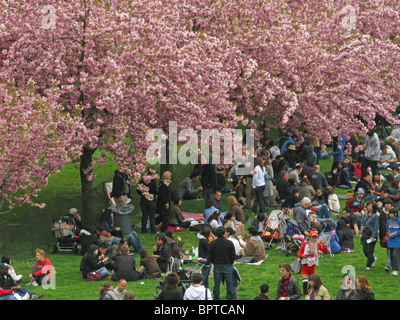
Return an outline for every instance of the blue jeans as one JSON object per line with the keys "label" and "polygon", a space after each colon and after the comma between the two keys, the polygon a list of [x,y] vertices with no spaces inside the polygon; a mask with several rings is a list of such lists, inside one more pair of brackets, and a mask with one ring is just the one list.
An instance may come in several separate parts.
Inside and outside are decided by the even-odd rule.
{"label": "blue jeans", "polygon": [[211,195],[213,190],[213,187],[203,187],[203,196],[205,204],[205,207],[207,207],[207,204],[210,199],[211,199]]}
{"label": "blue jeans", "polygon": [[233,278],[232,273],[233,273],[233,269],[232,265],[228,264],[215,264],[214,267],[214,286],[213,290],[214,300],[220,300],[220,285],[222,280],[224,279],[226,284],[226,288],[227,292],[226,297],[227,300],[234,300]]}
{"label": "blue jeans", "polygon": [[143,244],[142,244],[138,235],[135,231],[133,231],[126,237],[126,241],[127,239],[129,245],[130,245],[133,247],[134,251],[138,253],[141,248],[143,248]]}
{"label": "blue jeans", "polygon": [[211,265],[204,265],[201,270],[202,276],[203,274],[203,279],[202,284],[206,287],[208,288],[209,282],[209,276],[211,268]]}
{"label": "blue jeans", "polygon": [[375,246],[377,241],[375,241],[368,243],[365,241],[368,239],[364,239],[363,242],[363,252],[366,258],[367,258],[367,262],[366,267],[372,267],[372,265],[374,261],[374,254]]}
{"label": "blue jeans", "polygon": [[263,193],[264,193],[265,185],[257,187],[256,186],[255,194],[256,198],[255,199],[254,207],[254,211],[257,215],[258,208],[259,206],[260,210],[260,213],[265,213],[265,207]]}
{"label": "blue jeans", "polygon": [[390,269],[392,269],[391,261],[390,252],[390,248],[387,248],[387,264],[386,266]]}
{"label": "blue jeans", "polygon": [[332,221],[335,227],[337,223],[335,220],[331,219],[331,217],[328,206],[326,204],[322,204],[318,209],[318,213],[316,219],[317,217],[317,221],[322,222],[327,221],[325,220],[329,220]]}
{"label": "blue jeans", "polygon": [[12,295],[7,295],[6,296],[2,296],[1,295],[0,300],[19,300]]}
{"label": "blue jeans", "polygon": [[100,269],[96,270],[96,272],[100,272],[102,278],[105,277],[110,276],[110,275],[107,269],[105,268],[107,267],[101,267]]}

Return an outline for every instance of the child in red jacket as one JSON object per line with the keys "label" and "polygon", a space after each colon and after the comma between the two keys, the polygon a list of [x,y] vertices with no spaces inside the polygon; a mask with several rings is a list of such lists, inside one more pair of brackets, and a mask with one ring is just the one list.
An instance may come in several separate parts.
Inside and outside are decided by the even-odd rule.
{"label": "child in red jacket", "polygon": [[319,250],[326,254],[329,254],[329,249],[324,243],[322,239],[318,243],[318,231],[315,229],[311,229],[310,233],[310,237],[309,241],[304,241],[298,253],[299,260],[301,258],[302,269],[301,273],[303,285],[303,292],[306,297],[308,295],[308,291],[309,277],[314,274],[319,261],[318,257],[319,255]]}

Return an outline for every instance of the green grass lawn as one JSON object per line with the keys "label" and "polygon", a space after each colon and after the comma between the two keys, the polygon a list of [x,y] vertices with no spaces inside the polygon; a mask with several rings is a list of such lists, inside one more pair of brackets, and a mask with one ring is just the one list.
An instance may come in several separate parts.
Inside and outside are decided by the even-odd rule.
{"label": "green grass lawn", "polygon": [[[87,282],[83,280],[79,271],[81,256],[66,252],[51,254],[49,243],[55,243],[55,239],[50,231],[50,222],[52,218],[66,214],[71,206],[80,209],[80,187],[79,172],[71,164],[64,167],[60,173],[51,177],[49,184],[39,195],[39,201],[47,202],[47,206],[44,210],[35,209],[35,214],[40,214],[40,223],[43,231],[36,232],[46,240],[42,242],[36,240],[32,246],[38,247],[42,243],[55,268],[56,274],[55,287],[46,289],[39,286],[34,288],[35,293],[44,293],[46,300],[94,300],[98,298],[101,282]],[[386,251],[377,244],[375,254],[378,258],[376,265],[372,270],[365,271],[366,259],[363,254],[359,239],[355,239],[356,252],[349,254],[339,254],[332,257],[325,255],[321,259],[316,271],[322,278],[331,295],[335,297],[344,272],[350,269],[355,271],[355,276],[366,275],[378,300],[398,300],[399,293],[398,284],[400,279],[384,271],[387,258]],[[268,259],[258,266],[242,265],[236,264],[242,278],[242,284],[240,284],[238,296],[240,300],[252,300],[259,292],[259,288],[262,283],[268,283],[270,287],[270,298],[274,298],[277,290],[277,284],[280,276],[278,267],[282,263],[291,263],[296,256],[283,257],[280,251],[274,250],[275,244],[272,249],[267,251]],[[28,282],[27,278],[30,271],[30,267],[35,261],[31,248],[23,254],[18,255],[19,249],[15,251],[15,247],[26,249],[26,243],[15,244],[21,241],[18,236],[23,236],[21,228],[30,224],[26,212],[32,212],[30,208],[22,207],[15,210],[5,217],[0,218],[16,224],[18,233],[13,241],[12,262],[18,273],[23,274],[24,278],[21,284],[24,285]],[[95,182],[98,198],[98,213],[108,206],[102,184],[112,180],[115,164],[111,160],[103,167],[98,167]],[[128,283],[127,289],[135,292],[137,300],[152,300],[158,284],[155,280],[141,280]],[[184,231],[179,233],[184,243],[184,249],[190,249],[198,246],[197,233],[190,231]],[[176,165],[172,176],[176,185],[191,173],[192,167]],[[181,207],[183,212],[204,212],[204,201],[185,201]],[[155,236],[151,234],[142,234],[140,230],[132,229],[137,231],[144,246],[151,252],[155,241]],[[132,225],[138,224],[141,218],[140,213],[139,200],[137,194],[133,191],[135,210]],[[321,172],[330,170],[331,160],[321,160]],[[228,194],[223,194],[223,208],[227,208],[227,200]],[[221,287],[221,298],[225,299],[225,288]],[[209,279],[211,290],[213,285],[213,279]],[[294,275],[294,277],[300,281],[300,275]],[[139,257],[135,263],[139,266]],[[345,193],[342,189],[337,193]],[[342,208],[345,200],[341,200]],[[194,265],[184,265],[190,268]],[[250,214],[250,221],[254,218]],[[8,253],[3,250],[2,254]]]}

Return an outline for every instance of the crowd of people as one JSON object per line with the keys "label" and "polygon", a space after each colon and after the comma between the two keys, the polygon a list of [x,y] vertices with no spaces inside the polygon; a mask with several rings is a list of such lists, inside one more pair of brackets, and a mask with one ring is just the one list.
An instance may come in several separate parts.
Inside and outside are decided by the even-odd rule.
{"label": "crowd of people", "polygon": [[[146,226],[150,226],[150,231],[157,234],[157,245],[153,247],[159,269],[157,275],[173,269],[168,267],[169,257],[174,256],[178,261],[183,242],[168,242],[164,233],[170,232],[173,227],[190,228],[190,222],[185,220],[179,208],[182,201],[204,201],[203,224],[198,229],[198,258],[202,261],[201,278],[196,274],[196,290],[204,293],[202,286],[208,288],[210,270],[213,269],[214,287],[208,298],[219,299],[221,278],[226,282],[227,299],[237,299],[237,285],[240,274],[234,266],[235,260],[259,262],[266,258],[263,236],[267,228],[268,214],[272,208],[289,212],[295,221],[299,232],[305,239],[297,255],[301,262],[303,290],[297,290],[297,285],[289,286],[296,289],[294,296],[279,288],[277,298],[298,298],[303,294],[308,299],[327,299],[328,295],[316,270],[319,253],[333,254],[354,252],[354,239],[361,238],[367,271],[374,267],[376,259],[374,253],[376,242],[386,248],[388,256],[386,270],[398,276],[399,246],[397,238],[397,229],[400,225],[397,214],[400,203],[399,157],[400,146],[392,136],[384,144],[374,131],[370,129],[364,141],[358,141],[356,134],[344,135],[332,141],[332,152],[326,152],[318,139],[314,139],[305,132],[289,132],[280,149],[270,138],[260,142],[254,152],[254,171],[245,176],[236,174],[243,165],[232,166],[229,170],[218,168],[210,162],[196,165],[191,175],[180,182],[173,193],[171,172],[164,172],[157,189],[154,179],[146,182],[154,203],[151,209],[143,209],[149,200],[139,191],[143,215],[142,232],[147,232]],[[371,289],[366,279],[351,279],[343,277],[340,299],[368,297],[373,298],[373,294],[361,294]],[[321,172],[319,161],[330,156],[333,161],[329,172]],[[342,209],[336,189],[346,190],[346,204]],[[228,193],[229,208],[221,208],[221,193]],[[270,286],[264,283],[260,288],[259,300],[266,297]],[[288,274],[279,281],[294,283],[290,276],[290,266],[282,265]],[[330,235],[326,244],[320,239],[323,234]],[[169,288],[176,288],[177,284],[172,279]],[[233,189],[226,186],[227,181],[232,181]],[[358,283],[362,291],[355,290]],[[353,148],[348,152],[349,144]]]}
{"label": "crowd of people", "polygon": [[[156,299],[220,299],[220,283],[225,283],[227,300],[238,299],[238,285],[241,281],[240,273],[234,265],[236,261],[257,263],[267,259],[263,237],[267,229],[268,214],[271,209],[285,210],[293,219],[304,240],[298,253],[301,266],[302,289],[291,273],[291,266],[287,264],[279,265],[281,274],[275,299],[298,299],[303,295],[309,300],[332,299],[316,269],[320,252],[327,254],[350,253],[354,251],[354,239],[361,238],[367,271],[375,266],[376,258],[374,253],[377,242],[387,250],[386,271],[398,276],[400,260],[400,219],[397,214],[400,207],[400,179],[399,170],[400,144],[392,137],[384,144],[374,131],[370,129],[364,141],[358,141],[354,134],[332,142],[332,152],[326,152],[318,139],[314,139],[305,132],[287,132],[287,137],[280,149],[271,139],[260,141],[254,152],[254,170],[248,175],[236,174],[243,165],[236,165],[226,170],[209,163],[196,165],[190,176],[181,181],[173,191],[172,175],[170,171],[163,172],[158,186],[155,179],[141,181],[145,188],[138,189],[142,214],[141,232],[156,234],[153,252],[149,254],[134,230],[124,237],[121,228],[113,226],[113,210],[104,210],[97,226],[83,227],[78,210],[72,207],[69,214],[75,220],[79,236],[77,240],[81,247],[82,260],[80,266],[82,277],[87,280],[105,280],[119,281],[116,288],[106,281],[100,289],[99,300],[135,299],[134,293],[125,291],[126,282],[147,278],[158,279],[165,275],[166,288]],[[202,264],[201,272],[193,274],[193,284],[185,293],[177,294],[177,287],[179,282],[177,272],[181,267],[183,243],[179,236],[175,237],[174,228],[198,230],[198,261]],[[361,276],[356,279],[349,274],[344,276],[336,299],[373,299],[374,295],[366,278]],[[179,207],[182,201],[204,201],[203,223],[192,229],[190,221],[185,220]],[[112,193],[118,206],[125,206],[130,196],[130,188],[124,175],[117,170],[115,174]],[[0,282],[1,290],[12,290],[20,297],[38,298],[35,294],[18,286],[14,279]],[[29,276],[32,284],[39,282],[43,267],[52,264],[39,249],[37,253],[39,263]],[[332,168],[327,172],[322,172],[319,163],[322,158],[332,156]],[[268,300],[269,284],[263,283],[255,300]],[[342,209],[336,189],[346,190],[346,204]],[[2,262],[0,268],[4,274],[11,273],[9,262]],[[228,193],[227,199],[229,207],[223,210],[221,198],[223,193]],[[209,288],[209,277],[212,271],[214,280],[212,293]],[[320,239],[322,234],[330,234],[328,244]],[[135,258],[140,257],[140,263],[137,268]],[[349,145],[353,146],[351,152],[345,152]],[[227,181],[232,182],[232,188],[227,187]]]}

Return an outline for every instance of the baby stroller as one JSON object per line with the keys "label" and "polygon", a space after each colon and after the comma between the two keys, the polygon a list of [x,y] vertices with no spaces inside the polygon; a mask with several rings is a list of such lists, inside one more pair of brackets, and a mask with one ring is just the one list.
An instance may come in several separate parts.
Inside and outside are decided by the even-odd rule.
{"label": "baby stroller", "polygon": [[75,254],[78,254],[79,250],[78,246],[76,242],[76,236],[77,228],[73,217],[67,216],[62,216],[64,217],[59,217],[52,220],[52,232],[58,242],[54,246],[52,252],[54,254],[60,251],[71,251]]}
{"label": "baby stroller", "polygon": [[[197,263],[194,267],[182,268],[178,269],[180,270],[172,271],[168,271],[171,272],[176,272],[179,278],[178,287],[181,291],[183,295],[188,287],[189,288],[192,283],[192,277],[195,272],[201,272],[202,267],[206,264],[206,259],[200,258],[197,259]],[[159,294],[165,289],[166,284],[164,280],[159,280],[159,284],[156,288],[156,292],[153,294],[154,298],[158,298]]]}
{"label": "baby stroller", "polygon": [[268,241],[269,241],[266,247],[266,249],[270,249],[273,242],[277,243],[280,239],[280,232],[279,228],[280,224],[280,216],[284,213],[280,210],[273,210],[269,215],[268,219],[266,223],[266,227],[265,231],[262,235],[263,240]]}
{"label": "baby stroller", "polygon": [[275,250],[281,250],[283,256],[288,256],[291,254],[296,254],[299,250],[303,241],[304,241],[304,237],[299,230],[297,222],[288,214],[282,214],[280,217],[281,242]]}

